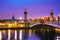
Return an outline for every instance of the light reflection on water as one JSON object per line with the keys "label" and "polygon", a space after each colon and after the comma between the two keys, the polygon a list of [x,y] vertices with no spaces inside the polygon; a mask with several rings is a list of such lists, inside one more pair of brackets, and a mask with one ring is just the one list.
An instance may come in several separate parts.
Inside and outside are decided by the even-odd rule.
{"label": "light reflection on water", "polygon": [[32,32],[31,28],[29,31],[29,36],[31,36]]}
{"label": "light reflection on water", "polygon": [[10,40],[10,30],[8,30],[8,40]]}
{"label": "light reflection on water", "polygon": [[20,30],[19,39],[20,40],[22,40],[22,30]]}
{"label": "light reflection on water", "polygon": [[0,40],[2,40],[2,35],[0,30]]}
{"label": "light reflection on water", "polygon": [[60,36],[56,36],[56,40],[60,40]]}
{"label": "light reflection on water", "polygon": [[[0,30],[0,40],[4,39],[3,40],[18,40],[18,37],[17,34],[19,35],[19,40],[24,40],[24,37],[27,36],[26,40],[41,40],[42,39],[35,34],[35,30],[32,30],[31,29],[27,31],[26,35],[25,35],[25,30],[19,30],[20,31],[14,30],[14,32],[11,33],[11,30],[9,30],[8,31],[6,30],[6,32],[4,31],[2,35],[2,31]],[[5,39],[3,38],[3,36],[6,37],[8,35],[8,38],[5,38]],[[14,39],[11,36],[14,36]],[[9,33],[7,34],[7,33]],[[18,33],[17,33],[18,32]],[[12,34],[13,33],[13,34]]]}
{"label": "light reflection on water", "polygon": [[17,40],[17,30],[15,30],[15,40]]}
{"label": "light reflection on water", "polygon": [[27,40],[40,40],[40,39],[36,34],[35,36],[35,32],[33,32],[30,28],[29,33]]}
{"label": "light reflection on water", "polygon": [[40,40],[39,37],[33,34],[29,35],[28,34],[28,39],[26,40]]}

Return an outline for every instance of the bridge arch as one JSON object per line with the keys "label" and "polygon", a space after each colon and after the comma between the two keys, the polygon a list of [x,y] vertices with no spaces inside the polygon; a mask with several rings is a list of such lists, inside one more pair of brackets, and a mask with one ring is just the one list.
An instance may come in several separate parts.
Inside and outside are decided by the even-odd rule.
{"label": "bridge arch", "polygon": [[40,23],[34,23],[28,26],[31,27],[38,25],[42,25],[43,27],[43,25],[47,26],[51,26],[56,28],[60,28],[60,26],[56,24],[46,23],[42,23],[38,22]]}

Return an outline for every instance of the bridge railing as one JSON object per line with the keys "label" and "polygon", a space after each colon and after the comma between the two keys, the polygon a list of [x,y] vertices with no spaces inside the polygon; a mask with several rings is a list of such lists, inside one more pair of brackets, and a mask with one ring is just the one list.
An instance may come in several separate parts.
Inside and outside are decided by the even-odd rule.
{"label": "bridge railing", "polygon": [[35,25],[42,24],[40,22],[36,22],[34,23],[30,23],[29,27],[30,26],[31,27]]}
{"label": "bridge railing", "polygon": [[[59,23],[54,21],[50,22],[51,21],[48,21],[42,24],[44,24],[49,25],[60,28],[60,21]],[[35,23],[30,23],[29,27],[30,26],[31,27],[35,25],[41,24],[43,23],[37,22],[33,22]]]}
{"label": "bridge railing", "polygon": [[49,25],[60,28],[60,23],[56,22],[52,21],[54,22],[46,22],[43,24]]}

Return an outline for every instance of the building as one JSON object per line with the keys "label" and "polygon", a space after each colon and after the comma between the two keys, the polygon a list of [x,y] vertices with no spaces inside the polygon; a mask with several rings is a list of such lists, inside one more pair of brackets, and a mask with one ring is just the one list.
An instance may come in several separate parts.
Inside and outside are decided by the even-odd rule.
{"label": "building", "polygon": [[16,20],[14,15],[13,14],[12,19],[13,21]]}
{"label": "building", "polygon": [[24,13],[24,22],[26,28],[27,26],[27,12],[25,8]]}
{"label": "building", "polygon": [[60,22],[60,13],[58,16],[58,22]]}
{"label": "building", "polygon": [[50,12],[50,21],[53,21],[54,20],[53,11],[52,9]]}

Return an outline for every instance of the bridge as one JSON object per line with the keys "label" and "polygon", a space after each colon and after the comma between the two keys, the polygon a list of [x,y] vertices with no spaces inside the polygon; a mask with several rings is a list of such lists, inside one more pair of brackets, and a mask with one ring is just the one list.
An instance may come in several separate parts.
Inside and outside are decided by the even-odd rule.
{"label": "bridge", "polygon": [[[54,23],[46,22],[46,23],[34,22],[34,23],[31,23],[28,25],[28,27],[6,27],[6,28],[0,28],[0,32],[2,32],[2,30],[8,30],[8,35],[9,35],[8,40],[10,39],[10,30],[17,30],[17,31],[15,31],[15,39],[18,39],[16,37],[17,34],[16,33],[18,30],[21,30],[22,29],[23,30],[24,29],[25,30],[25,33],[30,29],[33,29],[36,30],[35,32],[39,33],[40,35],[44,36],[44,37],[41,37],[45,39],[45,36],[47,36],[47,37],[52,38],[55,35],[55,29],[57,28],[58,29],[60,30],[60,25],[58,25]],[[48,34],[45,33],[47,32]],[[51,35],[51,36],[48,36]],[[51,31],[53,31],[51,32]],[[1,33],[0,34],[1,35]],[[50,34],[48,35],[48,34]],[[32,30],[33,31],[33,30]],[[40,31],[39,30],[40,30]],[[41,32],[41,33],[40,33]],[[57,33],[56,34],[57,34]],[[26,35],[26,34],[25,34]],[[38,34],[37,34],[38,35]],[[59,35],[60,35],[60,34]]]}
{"label": "bridge", "polygon": [[[37,23],[32,23],[32,24],[30,24],[30,26],[31,28],[36,28],[38,36],[40,34],[40,37],[42,35],[43,37],[42,38],[44,38],[44,40],[49,40],[50,37],[50,40],[53,40],[54,37],[54,35],[60,35],[60,25],[56,23],[53,23],[53,22],[40,23],[40,22],[37,22]],[[39,28],[38,30],[37,28]],[[39,30],[41,30],[39,31]],[[41,32],[40,31],[41,31]],[[39,32],[40,32],[40,33]],[[43,35],[44,35],[44,36]],[[50,36],[49,36],[50,35]]]}
{"label": "bridge", "polygon": [[58,28],[60,28],[60,25],[56,24],[57,23],[50,22],[42,23],[38,22],[36,23],[32,23],[29,25],[30,27],[40,24],[48,25]]}
{"label": "bridge", "polygon": [[[0,28],[0,30],[8,30],[9,29],[15,30],[15,29],[35,29],[33,26],[35,26],[35,25],[40,25],[43,24],[43,25],[49,25],[49,26],[53,26],[54,28],[60,28],[60,25],[57,24],[57,23],[53,23],[53,22],[45,22],[46,23],[34,22],[34,23],[30,23],[28,24],[28,27],[8,27],[8,26],[7,27],[2,27],[2,28]],[[40,29],[38,27],[35,28]],[[0,24],[0,25],[2,25]],[[4,25],[4,24],[3,24]],[[10,25],[9,26],[10,26]]]}

